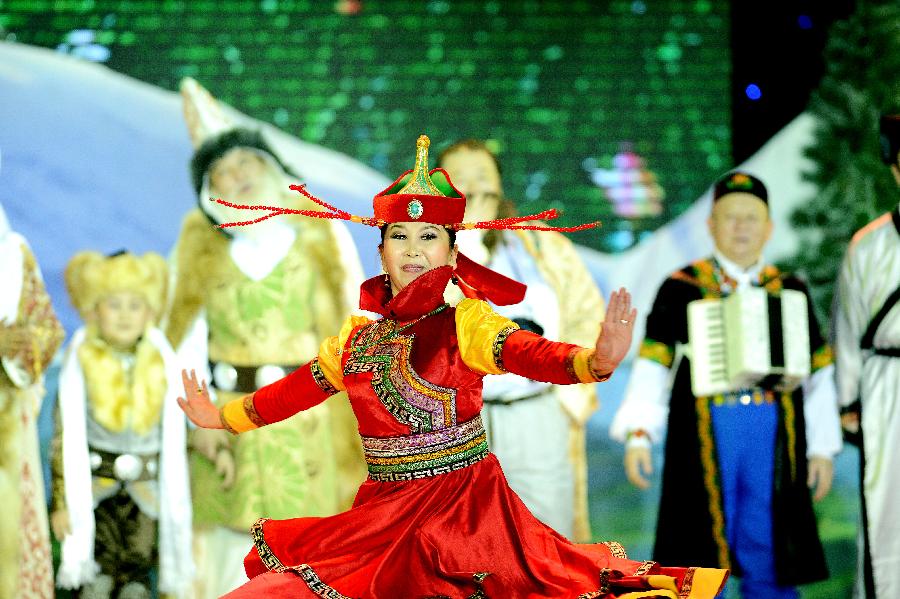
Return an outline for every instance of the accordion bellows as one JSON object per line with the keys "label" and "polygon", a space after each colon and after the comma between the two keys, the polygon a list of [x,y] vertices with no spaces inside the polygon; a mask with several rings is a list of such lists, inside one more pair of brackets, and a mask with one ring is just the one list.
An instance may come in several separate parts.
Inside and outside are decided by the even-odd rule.
{"label": "accordion bellows", "polygon": [[726,297],[697,300],[688,304],[688,321],[692,390],[695,396],[709,396],[754,387],[786,391],[794,390],[811,372],[808,307],[805,295],[799,291],[783,290],[777,295],[772,295],[762,288],[752,288],[739,291]]}

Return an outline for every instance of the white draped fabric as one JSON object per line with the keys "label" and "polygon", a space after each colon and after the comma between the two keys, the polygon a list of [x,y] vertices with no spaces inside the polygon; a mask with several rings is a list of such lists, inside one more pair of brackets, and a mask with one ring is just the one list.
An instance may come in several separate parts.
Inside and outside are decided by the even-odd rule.
{"label": "white draped fabric", "polygon": [[[840,275],[839,297],[840,303],[836,325],[836,353],[840,404],[848,405],[858,398],[862,405],[865,465],[863,492],[868,521],[868,531],[875,587],[878,599],[900,597],[900,511],[896,510],[900,502],[900,358],[878,354],[879,349],[900,349],[900,304],[894,306],[878,328],[874,338],[874,350],[860,350],[860,342],[869,323],[900,283],[900,215],[895,211],[872,222],[855,236],[847,252]],[[864,579],[860,568],[858,584]]]}

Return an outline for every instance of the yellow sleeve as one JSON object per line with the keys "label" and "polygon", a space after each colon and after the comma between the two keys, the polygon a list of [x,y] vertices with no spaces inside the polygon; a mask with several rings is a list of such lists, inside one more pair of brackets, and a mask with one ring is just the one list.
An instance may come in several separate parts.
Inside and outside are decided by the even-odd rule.
{"label": "yellow sleeve", "polygon": [[[340,391],[345,389],[342,380],[341,358],[342,352],[342,347],[338,336],[333,336],[324,340],[320,346],[319,352],[317,358],[313,361],[312,369],[317,382],[324,390],[330,390],[334,392]],[[327,389],[330,385],[331,389]]]}
{"label": "yellow sleeve", "polygon": [[320,347],[317,359],[317,366],[321,373],[337,392],[345,389],[342,380],[342,370],[341,359],[344,345],[351,332],[357,327],[369,323],[370,319],[360,316],[351,315],[344,323],[338,335],[325,339]]}
{"label": "yellow sleeve", "polygon": [[238,434],[259,428],[267,424],[257,415],[253,402],[253,394],[249,394],[244,396],[230,401],[219,410],[220,420],[225,430],[233,434]]}
{"label": "yellow sleeve", "polygon": [[516,323],[498,314],[484,301],[467,298],[460,302],[456,307],[455,317],[458,346],[464,363],[474,371],[486,374],[502,374],[506,372],[499,360],[503,342],[512,333],[520,328]]}

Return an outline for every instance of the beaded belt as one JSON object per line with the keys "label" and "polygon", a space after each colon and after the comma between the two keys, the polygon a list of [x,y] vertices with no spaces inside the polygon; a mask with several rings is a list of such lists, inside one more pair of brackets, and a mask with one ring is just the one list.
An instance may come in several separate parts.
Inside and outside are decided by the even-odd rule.
{"label": "beaded belt", "polygon": [[769,404],[775,402],[775,394],[771,391],[758,388],[751,388],[727,392],[723,394],[716,395],[712,397],[713,404],[717,406],[743,406]]}
{"label": "beaded belt", "polygon": [[485,431],[480,415],[465,423],[435,431],[400,437],[362,437],[362,441],[370,479],[376,481],[400,481],[431,477],[469,466],[485,458],[489,454]]}
{"label": "beaded belt", "polygon": [[233,365],[226,362],[217,362],[209,361],[209,366],[212,377],[213,386],[218,390],[248,394],[253,392],[286,376],[297,369],[298,365],[280,365],[268,364],[256,366],[243,366]]}
{"label": "beaded belt", "polygon": [[125,482],[145,481],[155,479],[158,471],[158,454],[140,455],[125,453],[120,454],[89,447],[89,459],[93,476],[115,479]]}

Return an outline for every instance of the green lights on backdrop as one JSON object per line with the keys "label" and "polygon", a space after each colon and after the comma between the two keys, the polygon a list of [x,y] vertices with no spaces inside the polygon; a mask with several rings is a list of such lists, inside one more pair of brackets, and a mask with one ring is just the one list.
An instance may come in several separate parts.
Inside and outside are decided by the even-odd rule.
{"label": "green lights on backdrop", "polygon": [[[508,2],[454,1],[277,1],[74,1],[6,0],[0,3],[0,22],[9,38],[82,56],[149,83],[173,90],[182,76],[194,76],[225,102],[309,141],[350,154],[387,175],[407,168],[409,142],[425,131],[438,143],[469,136],[490,138],[501,153],[507,193],[527,212],[553,205],[566,211],[563,224],[601,217],[606,223],[602,230],[574,235],[577,242],[607,251],[622,249],[684,210],[730,162],[728,4],[697,0],[601,2],[558,0]],[[590,172],[614,167],[614,156],[625,148],[639,155],[665,191],[662,214],[629,219],[618,215]]]}

